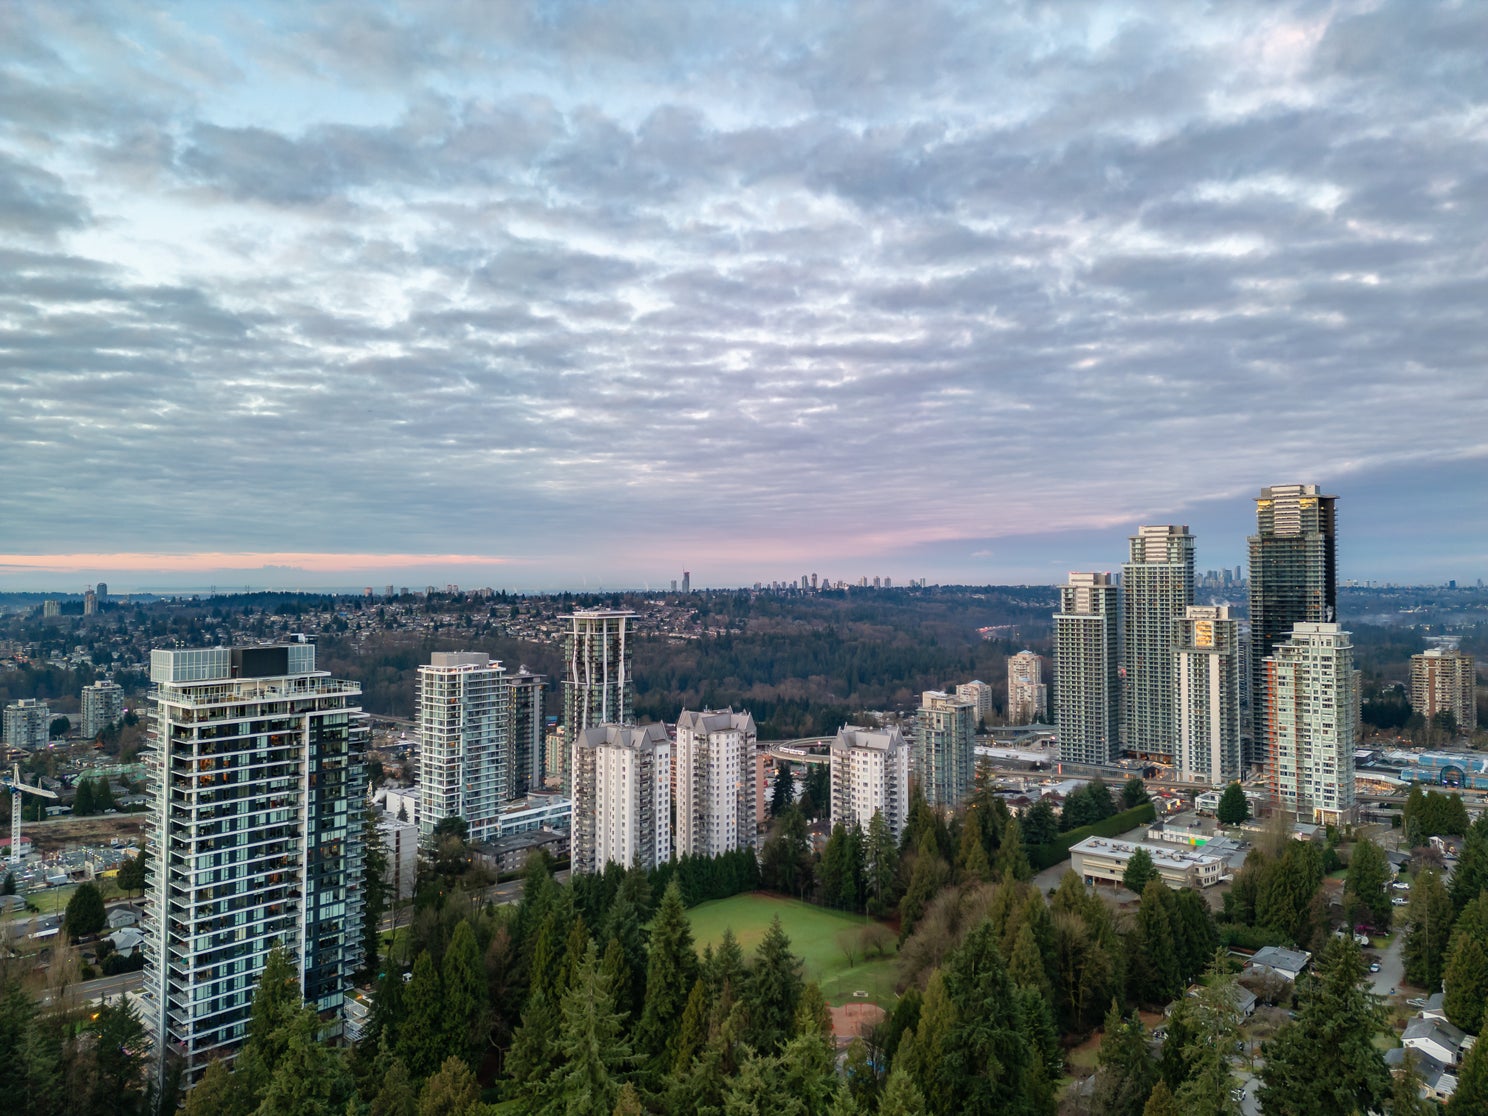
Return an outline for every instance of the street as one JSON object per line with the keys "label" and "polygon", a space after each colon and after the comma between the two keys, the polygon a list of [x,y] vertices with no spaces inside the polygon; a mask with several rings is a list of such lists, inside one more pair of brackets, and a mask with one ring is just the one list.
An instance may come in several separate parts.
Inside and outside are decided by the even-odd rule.
{"label": "street", "polygon": [[[138,971],[102,977],[70,986],[66,991],[69,996],[75,998],[77,1002],[82,1003],[117,997],[126,992],[138,992],[143,984],[143,972]],[[52,994],[49,990],[41,996],[40,1001],[44,1006],[52,1004]]]}

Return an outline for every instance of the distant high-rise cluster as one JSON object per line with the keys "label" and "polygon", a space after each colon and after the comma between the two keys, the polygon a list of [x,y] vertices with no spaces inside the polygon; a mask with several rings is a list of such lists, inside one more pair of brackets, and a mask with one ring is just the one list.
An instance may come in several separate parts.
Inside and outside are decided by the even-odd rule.
{"label": "distant high-rise cluster", "polygon": [[1442,714],[1450,714],[1459,732],[1472,733],[1477,727],[1475,662],[1472,656],[1456,649],[1433,648],[1411,657],[1411,704],[1414,711],[1430,722]]}
{"label": "distant high-rise cluster", "polygon": [[993,687],[988,683],[978,680],[958,684],[955,689],[956,696],[969,700],[973,703],[976,722],[982,723],[990,720],[994,713],[994,704]]}
{"label": "distant high-rise cluster", "polygon": [[[1337,628],[1335,499],[1311,484],[1266,486],[1256,500],[1257,532],[1249,538],[1249,622],[1233,617],[1227,605],[1195,606],[1195,539],[1182,525],[1141,526],[1131,540],[1118,588],[1108,574],[1072,573],[1054,620],[1055,712],[1061,758],[1069,762],[1108,764],[1121,752],[1143,760],[1173,764],[1183,778],[1221,784],[1239,778],[1247,767],[1264,772],[1284,807],[1319,820],[1353,817],[1353,745],[1358,725],[1359,687],[1349,634]],[[1241,585],[1240,570],[1200,579],[1213,587]],[[1010,659],[1009,714],[1015,721],[1021,713]]]}

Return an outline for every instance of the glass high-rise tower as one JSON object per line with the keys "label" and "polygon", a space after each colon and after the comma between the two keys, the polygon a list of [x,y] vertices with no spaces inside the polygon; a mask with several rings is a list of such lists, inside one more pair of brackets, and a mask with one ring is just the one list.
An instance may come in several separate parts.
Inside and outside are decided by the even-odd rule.
{"label": "glass high-rise tower", "polygon": [[1060,759],[1067,762],[1101,764],[1109,763],[1118,755],[1120,734],[1117,589],[1109,573],[1070,573],[1068,584],[1060,588],[1060,611],[1054,616],[1054,673],[1056,726]]}
{"label": "glass high-rise tower", "polygon": [[313,644],[152,651],[149,747],[145,754],[150,804],[144,931],[145,972],[140,1015],[153,1037],[162,1074],[168,1059],[179,1059],[192,1082],[212,1059],[230,1057],[246,1037],[253,997],[268,954],[277,944],[287,950],[305,1001],[323,1017],[325,1037],[341,1033],[344,995],[362,959],[361,936],[366,720],[360,708],[361,686],[316,670]]}
{"label": "glass high-rise tower", "polygon": [[1317,485],[1291,484],[1264,487],[1256,500],[1257,533],[1249,538],[1249,588],[1251,633],[1252,705],[1256,725],[1251,756],[1247,757],[1251,766],[1265,766],[1270,760],[1261,726],[1265,724],[1270,695],[1266,687],[1265,661],[1280,643],[1289,639],[1298,623],[1330,623],[1336,620],[1337,590],[1335,511],[1336,496],[1322,495]]}
{"label": "glass high-rise tower", "polygon": [[1125,674],[1122,696],[1124,749],[1143,758],[1173,759],[1177,733],[1175,699],[1174,651],[1175,624],[1194,601],[1194,539],[1185,525],[1144,526],[1129,541],[1129,560],[1122,568],[1122,655]]}

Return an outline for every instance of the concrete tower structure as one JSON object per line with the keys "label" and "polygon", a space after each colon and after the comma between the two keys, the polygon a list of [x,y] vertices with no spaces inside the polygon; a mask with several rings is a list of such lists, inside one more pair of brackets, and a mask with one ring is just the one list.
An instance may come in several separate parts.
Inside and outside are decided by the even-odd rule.
{"label": "concrete tower structure", "polygon": [[215,1058],[230,1057],[245,1038],[256,986],[268,955],[277,944],[287,951],[305,1000],[323,1019],[322,1039],[334,1038],[342,1029],[344,996],[362,959],[361,937],[366,720],[360,709],[361,687],[316,670],[313,644],[151,652],[152,714],[145,758],[150,805],[144,930],[145,970],[140,1013],[155,1043],[158,1073],[164,1074],[168,1060],[181,1060],[189,1083]]}
{"label": "concrete tower structure", "polygon": [[1176,752],[1174,758],[1178,778],[1221,786],[1240,778],[1242,767],[1245,692],[1249,685],[1249,636],[1240,620],[1231,618],[1228,606],[1188,606],[1183,617],[1174,622],[1174,684],[1176,724]]}
{"label": "concrete tower structure", "polygon": [[1301,818],[1319,824],[1347,825],[1355,819],[1355,781],[1354,762],[1357,679],[1350,635],[1335,623],[1297,623],[1289,640],[1279,643],[1263,666],[1269,700],[1266,711],[1266,746],[1271,762],[1267,772],[1276,803]]}
{"label": "concrete tower structure", "polygon": [[1119,751],[1120,727],[1119,702],[1119,647],[1117,589],[1108,573],[1073,573],[1060,591],[1061,608],[1054,618],[1055,717],[1060,759],[1069,762],[1105,764],[1114,761]]}
{"label": "concrete tower structure", "polygon": [[570,623],[565,640],[566,676],[564,682],[564,724],[568,741],[575,744],[586,729],[601,724],[629,724],[633,722],[634,686],[632,672],[635,613],[621,610],[583,610],[562,618]]}
{"label": "concrete tower structure", "polygon": [[1129,560],[1122,567],[1122,658],[1125,674],[1121,698],[1123,714],[1123,748],[1140,757],[1171,761],[1176,737],[1173,643],[1176,622],[1194,599],[1194,539],[1185,525],[1140,526],[1137,535],[1129,539]]}
{"label": "concrete tower structure", "polygon": [[677,722],[675,749],[675,855],[711,856],[754,845],[756,830],[755,757],[757,749],[757,729],[750,713],[728,711],[682,712]]}
{"label": "concrete tower structure", "polygon": [[1008,657],[1008,689],[1007,710],[1009,723],[1015,725],[1031,724],[1048,715],[1047,687],[1042,678],[1042,659],[1031,651],[1025,650]]}
{"label": "concrete tower structure", "polygon": [[671,795],[671,745],[663,726],[655,724],[639,727],[613,724],[590,727],[574,742],[571,766],[573,784],[572,861],[574,872],[597,873],[610,863],[649,869],[666,862],[672,856]]}
{"label": "concrete tower structure", "polygon": [[124,713],[124,694],[122,688],[109,679],[83,686],[81,694],[82,730],[84,738],[91,740],[106,727],[121,720]]}
{"label": "concrete tower structure", "polygon": [[1475,663],[1473,657],[1459,650],[1434,648],[1411,657],[1411,708],[1429,722],[1440,713],[1452,713],[1459,732],[1471,735],[1477,727]]}
{"label": "concrete tower structure", "polygon": [[1247,761],[1252,767],[1264,767],[1270,758],[1265,752],[1267,734],[1261,730],[1267,719],[1266,661],[1279,643],[1290,639],[1296,623],[1328,623],[1336,621],[1336,497],[1321,494],[1317,485],[1291,484],[1264,487],[1256,500],[1257,533],[1249,538],[1249,592],[1252,651],[1252,700],[1255,726],[1253,750]]}
{"label": "concrete tower structure", "polygon": [[51,715],[48,701],[28,698],[15,701],[5,706],[3,722],[5,743],[11,747],[29,751],[43,750],[48,746]]}
{"label": "concrete tower structure", "polygon": [[938,691],[924,691],[916,722],[913,764],[915,777],[927,801],[933,808],[950,809],[959,806],[970,790],[974,771],[974,738],[976,723],[975,703],[969,698]]}
{"label": "concrete tower structure", "polygon": [[458,815],[466,821],[471,841],[487,841],[500,837],[500,811],[510,796],[509,712],[510,690],[502,664],[482,652],[433,652],[430,663],[418,669],[417,718],[419,741],[419,823],[421,836],[429,837],[440,820]]}
{"label": "concrete tower structure", "polygon": [[909,794],[909,747],[896,725],[882,732],[844,727],[840,730],[830,747],[831,826],[858,824],[866,832],[875,813],[881,813],[896,840],[902,833],[907,819]]}

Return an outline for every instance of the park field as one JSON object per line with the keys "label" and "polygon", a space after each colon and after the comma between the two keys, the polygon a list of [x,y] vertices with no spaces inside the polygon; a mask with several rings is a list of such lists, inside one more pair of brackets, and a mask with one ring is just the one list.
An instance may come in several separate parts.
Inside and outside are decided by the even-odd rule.
{"label": "park field", "polygon": [[[774,917],[779,917],[793,952],[803,960],[805,979],[817,981],[830,1005],[868,1001],[890,1008],[894,1001],[896,935],[887,929],[880,935],[886,946],[882,957],[875,949],[866,956],[859,942],[863,929],[876,924],[866,917],[818,907],[801,901],[763,893],[751,893],[701,904],[688,912],[697,949],[718,944],[726,929],[732,929],[747,959],[752,956]],[[844,936],[852,943],[851,959],[843,945]]]}

